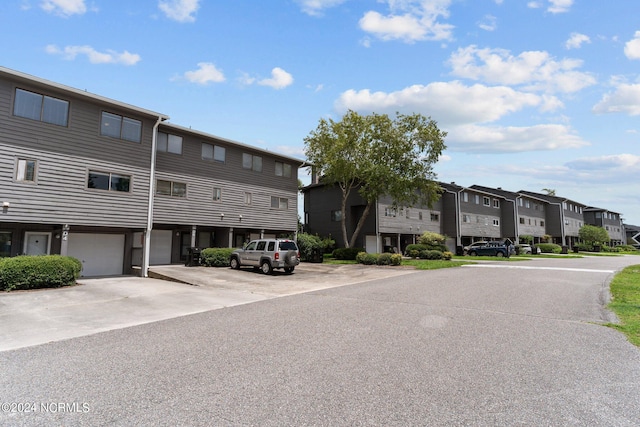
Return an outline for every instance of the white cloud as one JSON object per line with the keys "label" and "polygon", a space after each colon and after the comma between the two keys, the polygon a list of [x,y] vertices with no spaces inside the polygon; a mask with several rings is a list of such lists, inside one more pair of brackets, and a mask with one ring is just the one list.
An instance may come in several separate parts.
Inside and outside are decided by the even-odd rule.
{"label": "white cloud", "polygon": [[292,84],[294,79],[293,79],[292,75],[287,72],[281,68],[277,67],[272,69],[271,78],[263,79],[257,82],[260,85],[267,86],[271,87],[275,89],[282,89]]}
{"label": "white cloud", "polygon": [[79,55],[85,55],[91,63],[96,64],[107,64],[105,63],[128,65],[126,66],[134,65],[141,60],[140,55],[131,53],[125,50],[124,52],[120,53],[112,50],[108,50],[105,52],[100,52],[91,47],[86,45],[82,46],[67,46],[63,49],[61,49],[55,45],[48,45],[45,49],[48,54],[61,55],[68,60],[73,60]]}
{"label": "white cloud", "polygon": [[205,85],[211,83],[215,83],[224,82],[225,78],[223,72],[217,68],[213,63],[207,62],[201,62],[197,64],[199,68],[193,71],[188,71],[184,73],[184,77],[190,82],[202,85]]}
{"label": "white cloud", "polygon": [[634,38],[626,43],[625,46],[624,52],[627,57],[632,60],[636,60],[640,59],[640,31],[635,31]]}
{"label": "white cloud", "polygon": [[549,0],[550,5],[547,9],[548,12],[553,13],[561,13],[568,12],[572,5],[574,0]]}
{"label": "white cloud", "polygon": [[471,86],[467,86],[457,80],[452,82],[435,82],[428,85],[414,85],[395,92],[372,92],[367,89],[357,91],[352,89],[342,93],[335,104],[336,111],[343,112],[349,109],[357,111],[372,111],[380,113],[392,113],[399,111],[407,113],[420,112],[427,115],[431,115],[447,125],[454,125],[470,123],[483,123],[496,121],[508,114],[516,112],[529,107],[537,107],[544,111],[551,111],[563,105],[555,98],[539,96],[531,93],[520,92],[505,86],[490,87],[478,84]]}
{"label": "white cloud", "polygon": [[595,78],[590,74],[575,70],[583,65],[581,60],[571,59],[555,60],[545,51],[529,51],[523,52],[517,56],[513,56],[509,51],[501,49],[480,49],[472,45],[465,48],[460,48],[451,55],[449,62],[452,67],[452,74],[456,76],[476,80],[481,80],[493,84],[520,85],[529,90],[543,90],[549,92],[573,93],[596,83]]}
{"label": "white cloud", "polygon": [[[573,4],[574,0],[549,0],[549,5],[546,10],[551,13],[561,13],[568,12]],[[543,1],[537,0],[527,2],[527,7],[534,9],[543,8],[544,6]]]}
{"label": "white cloud", "polygon": [[566,41],[565,46],[568,49],[576,49],[581,47],[583,43],[591,43],[591,42],[590,38],[586,35],[574,32],[575,33],[571,33],[570,38]]}
{"label": "white cloud", "polygon": [[453,25],[437,22],[441,18],[448,18],[451,0],[387,0],[382,2],[389,4],[390,14],[385,16],[376,11],[367,11],[359,21],[360,29],[386,41],[393,40],[400,40],[410,43],[423,40],[452,40]]}
{"label": "white cloud", "polygon": [[334,7],[344,2],[346,0],[296,0],[297,3],[300,4],[302,11],[307,14],[313,16],[321,16],[324,10],[329,8]]}
{"label": "white cloud", "polygon": [[160,0],[157,7],[170,19],[183,23],[188,22],[194,22],[195,20],[194,14],[196,13],[199,8],[199,0]]}
{"label": "white cloud", "polygon": [[597,114],[610,113],[625,113],[631,116],[636,116],[640,115],[640,84],[636,84],[618,83],[614,92],[605,94],[601,100],[593,107],[592,111]]}
{"label": "white cloud", "polygon": [[85,0],[44,0],[40,3],[40,7],[47,12],[55,14],[60,16],[67,17],[76,14],[82,15],[87,12],[87,8],[85,4]]}
{"label": "white cloud", "polygon": [[600,179],[610,173],[616,176],[622,175],[628,178],[633,177],[640,177],[640,156],[631,154],[619,154],[617,155],[610,155],[577,159],[573,161],[566,163],[567,167],[573,170],[590,173],[597,172],[597,175]]}
{"label": "white cloud", "polygon": [[494,31],[497,27],[497,19],[495,16],[491,15],[485,15],[482,20],[478,23],[479,28],[480,28],[486,31]]}
{"label": "white cloud", "polygon": [[453,151],[461,151],[475,153],[509,153],[553,150],[583,147],[590,144],[573,133],[569,126],[555,124],[543,124],[524,127],[495,127],[471,125],[458,126],[447,131],[447,147]]}

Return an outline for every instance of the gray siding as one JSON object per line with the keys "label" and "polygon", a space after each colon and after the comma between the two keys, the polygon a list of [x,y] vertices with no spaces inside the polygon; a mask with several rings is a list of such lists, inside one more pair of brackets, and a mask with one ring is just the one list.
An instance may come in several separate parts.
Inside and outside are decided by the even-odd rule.
{"label": "gray siding", "polygon": [[546,224],[547,220],[546,216],[546,212],[548,208],[548,204],[541,202],[541,201],[526,197],[522,197],[518,200],[522,200],[522,205],[519,204],[517,208],[519,221],[518,225],[519,229],[519,235],[528,235],[539,238],[543,237],[547,232]]}
{"label": "gray siding", "polygon": [[[153,121],[144,117],[137,116],[132,112],[110,108],[109,111],[143,121],[142,144],[100,136],[101,106],[70,95],[24,84],[16,85],[0,79],[0,177],[3,183],[3,200],[11,202],[11,207],[0,217],[0,221],[40,223],[65,223],[94,226],[143,227],[146,221],[146,216],[151,138]],[[12,112],[15,86],[31,91],[69,101],[69,124],[65,127],[14,116]],[[89,170],[119,173],[132,176],[131,191],[127,193],[87,189],[87,175]],[[36,183],[14,182],[17,158],[27,158],[38,161]]]}
{"label": "gray siding", "polygon": [[[182,155],[158,152],[156,160],[157,168],[156,179],[187,183],[187,198],[180,198],[156,195],[154,202],[154,224],[184,224],[223,227],[233,227],[296,231],[298,216],[298,188],[297,169],[299,165],[290,159],[267,155],[263,152],[253,150],[249,147],[239,146],[227,142],[196,135],[192,135],[173,128],[160,126],[160,131],[183,137]],[[225,162],[202,159],[202,142],[223,147],[227,150]],[[262,157],[262,173],[242,168],[242,156],[245,152]],[[291,177],[276,176],[275,171],[276,160],[292,165]],[[288,209],[284,210],[271,207],[271,196],[288,199]],[[221,188],[221,201],[213,201],[213,188]],[[251,205],[245,205],[245,192],[251,193],[252,201]]]}
{"label": "gray siding", "polygon": [[[430,208],[422,206],[398,209],[395,216],[385,216],[385,210],[391,207],[391,199],[383,199],[378,203],[379,233],[406,234],[412,234],[419,235],[427,231],[442,234],[442,200],[440,199]],[[432,214],[437,215],[437,220],[430,219]]]}

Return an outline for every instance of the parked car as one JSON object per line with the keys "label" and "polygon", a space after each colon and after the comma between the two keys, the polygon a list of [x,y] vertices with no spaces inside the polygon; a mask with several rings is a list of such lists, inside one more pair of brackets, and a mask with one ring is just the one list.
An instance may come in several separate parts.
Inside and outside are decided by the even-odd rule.
{"label": "parked car", "polygon": [[497,241],[490,241],[483,245],[470,247],[468,251],[468,256],[487,256],[506,257],[510,257],[510,250],[503,242]]}
{"label": "parked car", "polygon": [[477,241],[467,246],[463,247],[463,252],[465,255],[468,254],[469,250],[472,248],[474,248],[486,245],[489,242],[487,241]]}
{"label": "parked car", "polygon": [[526,254],[528,255],[533,253],[533,248],[535,248],[536,252],[536,254],[540,254],[541,252],[540,248],[536,246],[537,247],[532,247],[531,245],[527,244],[520,244],[519,247],[519,254]]}
{"label": "parked car", "polygon": [[260,269],[265,274],[271,274],[274,269],[282,269],[287,273],[292,273],[300,261],[300,253],[295,241],[291,240],[271,239],[258,239],[250,242],[241,249],[237,249],[231,254],[230,261],[230,267],[234,269],[238,269],[243,266],[249,266]]}

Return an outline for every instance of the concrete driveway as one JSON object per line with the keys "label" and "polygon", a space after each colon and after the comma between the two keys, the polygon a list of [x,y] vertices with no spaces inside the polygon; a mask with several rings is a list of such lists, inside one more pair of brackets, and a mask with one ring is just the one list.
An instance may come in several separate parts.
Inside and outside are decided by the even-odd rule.
{"label": "concrete driveway", "polygon": [[180,265],[152,267],[150,274],[156,278],[144,278],[128,276],[88,279],[81,279],[76,287],[13,292],[0,294],[0,351],[15,349],[173,318],[228,307],[285,296],[410,273],[416,271],[411,268],[397,267],[370,267],[351,265],[303,264],[297,267],[293,275],[276,272],[270,276],[255,272],[251,269],[232,270],[227,268],[187,267]]}

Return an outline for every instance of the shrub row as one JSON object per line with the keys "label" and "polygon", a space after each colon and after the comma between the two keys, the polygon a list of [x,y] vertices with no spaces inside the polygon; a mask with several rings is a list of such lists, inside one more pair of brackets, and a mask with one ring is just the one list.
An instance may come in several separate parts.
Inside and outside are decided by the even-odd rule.
{"label": "shrub row", "polygon": [[231,255],[234,250],[233,248],[206,248],[201,251],[201,264],[208,267],[228,267]]}
{"label": "shrub row", "polygon": [[356,261],[361,264],[368,265],[391,265],[396,266],[401,265],[402,261],[402,256],[399,254],[384,253],[378,254],[373,253],[359,252],[356,256]]}
{"label": "shrub row", "polygon": [[333,251],[332,256],[337,260],[356,260],[357,254],[361,252],[365,252],[365,248],[359,248],[355,247],[353,248],[338,248]]}
{"label": "shrub row", "polygon": [[414,248],[410,249],[407,246],[407,256],[414,258],[424,259],[431,260],[451,260],[453,254],[449,251],[445,250],[443,251],[439,250],[421,249],[416,249]]}
{"label": "shrub row", "polygon": [[0,288],[6,291],[46,288],[52,288],[73,285],[79,276],[82,269],[82,263],[74,257],[55,255],[45,255],[43,256],[22,256],[0,259]]}
{"label": "shrub row", "polygon": [[560,245],[552,243],[539,243],[535,246],[539,247],[542,253],[553,253],[558,254],[562,252],[562,248]]}

